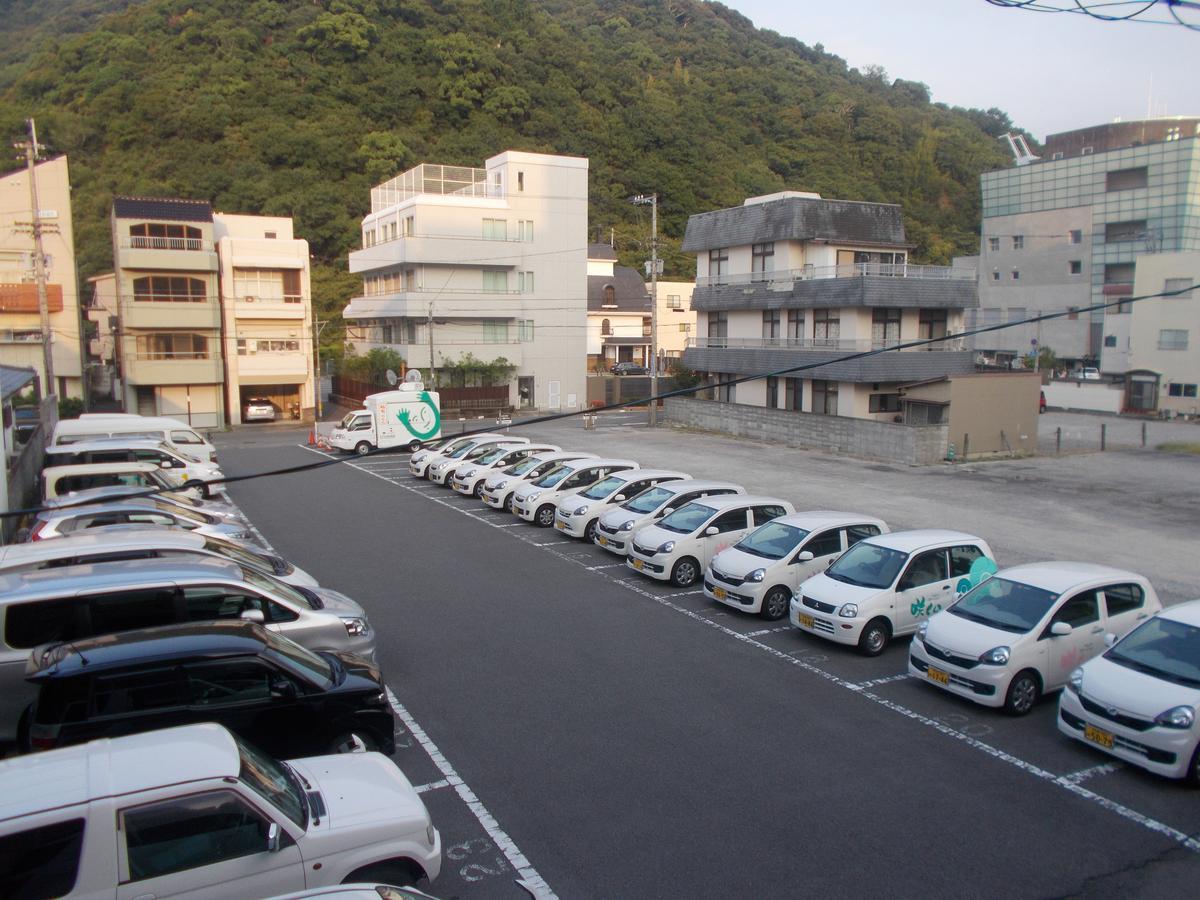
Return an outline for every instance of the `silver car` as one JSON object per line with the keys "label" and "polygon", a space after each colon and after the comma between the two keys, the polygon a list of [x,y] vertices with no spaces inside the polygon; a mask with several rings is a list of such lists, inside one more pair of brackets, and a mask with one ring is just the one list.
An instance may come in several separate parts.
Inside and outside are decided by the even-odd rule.
{"label": "silver car", "polygon": [[151,499],[163,506],[183,508],[193,512],[205,513],[224,520],[238,520],[244,518],[238,509],[227,502],[219,500],[202,500],[194,498],[183,492],[165,492],[138,497],[147,490],[139,486],[121,485],[111,485],[71,492],[65,495],[44,501],[44,506],[51,508],[62,508],[92,502],[123,502],[130,499]]}
{"label": "silver car", "polygon": [[154,498],[131,498],[107,503],[91,503],[80,506],[47,509],[39,513],[29,535],[29,540],[42,540],[61,536],[100,526],[134,524],[175,526],[208,535],[236,540],[249,539],[248,525],[223,519],[210,514],[164,504]]}
{"label": "silver car", "polygon": [[103,562],[26,572],[0,573],[0,740],[15,740],[18,721],[35,693],[24,679],[25,663],[33,649],[41,645],[133,629],[192,621],[239,619],[258,622],[312,650],[347,650],[374,661],[376,637],[361,606],[343,594],[324,588],[294,587],[234,562],[204,559],[152,560]]}
{"label": "silver car", "polygon": [[256,421],[276,421],[276,410],[274,404],[267,398],[248,398],[245,403],[243,417],[243,421],[247,422]]}

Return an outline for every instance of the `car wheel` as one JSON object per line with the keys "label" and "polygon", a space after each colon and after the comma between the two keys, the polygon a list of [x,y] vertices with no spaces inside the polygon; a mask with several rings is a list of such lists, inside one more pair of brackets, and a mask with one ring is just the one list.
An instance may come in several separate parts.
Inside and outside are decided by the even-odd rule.
{"label": "car wheel", "polygon": [[378,749],[378,743],[370,733],[363,731],[347,732],[341,734],[330,743],[330,753],[370,752]]}
{"label": "car wheel", "polygon": [[588,543],[595,544],[598,536],[598,520],[594,519],[586,526],[584,533],[584,540]]}
{"label": "car wheel", "polygon": [[354,871],[343,880],[341,884],[379,884],[399,886],[414,885],[419,881],[423,874],[411,863],[405,860],[397,860],[375,864]]}
{"label": "car wheel", "polygon": [[417,440],[413,440],[408,443],[407,448],[410,453],[414,453],[421,447],[421,442]]}
{"label": "car wheel", "polygon": [[539,507],[535,515],[535,524],[540,527],[549,527],[553,526],[555,518],[555,507],[551,504],[547,504]]}
{"label": "car wheel", "polygon": [[1187,785],[1193,788],[1200,788],[1200,744],[1198,744],[1192,755],[1188,771],[1184,776],[1184,780]]}
{"label": "car wheel", "polygon": [[1030,670],[1024,670],[1015,675],[1009,685],[1005,700],[1004,708],[1007,713],[1014,716],[1022,716],[1030,712],[1036,704],[1041,694],[1041,685],[1038,676]]}
{"label": "car wheel", "polygon": [[472,496],[477,499],[481,498],[484,486],[484,482],[481,478],[475,484],[472,490]]}
{"label": "car wheel", "polygon": [[678,587],[688,587],[696,583],[700,576],[700,567],[698,561],[690,557],[685,557],[677,562],[671,571],[671,583]]}
{"label": "car wheel", "polygon": [[783,587],[775,587],[768,592],[763,600],[760,613],[761,617],[769,621],[775,621],[782,618],[787,614],[792,593]]}
{"label": "car wheel", "polygon": [[360,456],[365,456],[370,452],[371,446],[369,442],[365,441],[359,441],[355,447],[355,453]]}
{"label": "car wheel", "polygon": [[28,706],[22,713],[19,720],[17,731],[17,747],[20,753],[30,753],[32,749],[30,741],[30,725],[32,706]]}
{"label": "car wheel", "polygon": [[889,624],[885,619],[877,618],[868,623],[860,636],[858,648],[863,655],[870,656],[878,656],[887,646],[891,637]]}
{"label": "car wheel", "polygon": [[511,514],[514,514],[514,493],[510,492],[505,498],[502,505],[505,510]]}

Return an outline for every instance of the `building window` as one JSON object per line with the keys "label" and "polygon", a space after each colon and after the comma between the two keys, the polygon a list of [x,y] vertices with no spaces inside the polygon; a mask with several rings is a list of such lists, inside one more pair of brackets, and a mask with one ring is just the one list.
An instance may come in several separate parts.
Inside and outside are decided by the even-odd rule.
{"label": "building window", "polygon": [[649,316],[644,316],[642,319],[642,336],[647,337],[651,336],[653,328],[653,319]]}
{"label": "building window", "polygon": [[1117,348],[1117,337],[1114,335],[1106,335],[1104,338],[1104,347],[1109,348]]}
{"label": "building window", "polygon": [[802,379],[789,377],[785,379],[785,391],[784,408],[793,411],[802,411]]}
{"label": "building window", "polygon": [[1056,151],[1052,153],[1051,160],[1053,161],[1060,160],[1064,158],[1064,151]]}
{"label": "building window", "polygon": [[1019,250],[1024,248],[1024,235],[1012,235],[1012,250]]}
{"label": "building window", "polygon": [[298,303],[302,301],[300,282],[301,271],[297,269],[275,270],[269,269],[233,268],[233,288],[235,297],[247,301],[268,301]]}
{"label": "building window", "polygon": [[1068,264],[1069,268],[1069,274],[1074,275],[1082,274],[1082,260],[1070,260]]}
{"label": "building window", "polygon": [[728,333],[728,326],[727,313],[723,311],[708,313],[708,332],[709,346],[724,346]]}
{"label": "building window", "polygon": [[735,402],[736,392],[736,385],[727,382],[736,376],[725,374],[718,374],[714,377],[717,379],[715,394],[718,401],[731,403]]}
{"label": "building window", "polygon": [[139,358],[151,360],[193,359],[208,359],[208,344],[206,336],[189,333],[153,333],[137,335],[137,352]]}
{"label": "building window", "polygon": [[507,273],[503,271],[485,271],[482,272],[482,288],[483,292],[492,293],[506,293],[508,288],[507,281]]}
{"label": "building window", "polygon": [[992,252],[997,252],[1000,248],[1000,241],[999,237],[988,237],[988,249]]}
{"label": "building window", "polygon": [[1119,263],[1115,264],[1105,264],[1104,284],[1109,285],[1132,285],[1135,279],[1136,268],[1134,263]]}
{"label": "building window", "polygon": [[1176,397],[1197,398],[1197,384],[1179,384],[1173,383],[1168,386],[1168,394],[1172,397]]}
{"label": "building window", "polygon": [[998,269],[994,269],[992,273],[992,281],[1000,281],[1001,275],[1000,271]]}
{"label": "building window", "polygon": [[691,333],[691,323],[685,322],[678,323],[679,331],[682,333]]}
{"label": "building window", "polygon": [[603,288],[603,294],[602,305],[605,307],[616,307],[615,289],[613,285],[605,285]]}
{"label": "building window", "polygon": [[873,393],[869,397],[869,413],[895,413],[900,411],[901,407],[900,395],[896,394]]}
{"label": "building window", "polygon": [[716,284],[721,284],[724,276],[728,275],[729,269],[728,254],[728,250],[724,248],[710,250],[709,255],[709,265],[708,272],[711,283]]}
{"label": "building window", "polygon": [[610,319],[604,318],[601,323],[601,334],[608,336],[612,335],[612,328]]}
{"label": "building window", "polygon": [[669,309],[678,310],[682,309],[681,299],[681,295],[667,295],[667,305]]}
{"label": "building window", "polygon": [[1168,128],[1165,137],[1165,141],[1176,141],[1180,139],[1181,135],[1181,130],[1179,126],[1173,126]]}
{"label": "building window", "polygon": [[518,171],[517,176],[517,189],[520,193],[524,191],[524,175],[523,171]]}
{"label": "building window", "polygon": [[752,244],[752,281],[765,281],[768,273],[773,272],[774,242]]}
{"label": "building window", "polygon": [[812,412],[820,414],[837,415],[838,387],[838,382],[816,379],[811,381],[813,398],[812,403]]}
{"label": "building window", "polygon": [[389,223],[389,239],[394,241],[397,237],[397,224],[394,220],[393,222]]}
{"label": "building window", "polygon": [[534,293],[534,272],[530,271],[518,272],[519,282],[519,291],[522,293]]}
{"label": "building window", "polygon": [[144,223],[129,226],[130,246],[134,248],[178,250],[201,250],[203,245],[200,229],[194,227],[174,224]]}
{"label": "building window", "polygon": [[503,219],[497,219],[483,218],[482,237],[486,240],[494,240],[503,241],[507,240],[507,222]]}
{"label": "building window", "polygon": [[787,312],[787,338],[789,343],[797,343],[803,339],[804,333],[804,310],[790,309]]}
{"label": "building window", "polygon": [[1010,307],[1007,311],[1007,323],[1012,324],[1022,322],[1026,317],[1027,309],[1022,307]]}
{"label": "building window", "polygon": [[482,338],[484,343],[508,343],[508,320],[484,320],[483,322],[483,334]]}
{"label": "building window", "polygon": [[822,346],[837,346],[840,335],[840,314],[838,309],[813,309],[813,338],[814,344]]}
{"label": "building window", "polygon": [[1146,237],[1146,220],[1134,220],[1122,222],[1108,223],[1105,227],[1105,243],[1114,243],[1135,241]]}
{"label": "building window", "polygon": [[207,298],[207,287],[203,280],[194,278],[163,276],[148,276],[134,279],[134,300],[138,302],[204,302]]}
{"label": "building window", "polygon": [[1140,167],[1106,172],[1106,191],[1109,192],[1141,188],[1147,187],[1148,179],[1148,171],[1146,167]]}
{"label": "building window", "polygon": [[[1169,278],[1164,280],[1164,292],[1176,292],[1181,291],[1185,292],[1189,290],[1193,287],[1194,282],[1192,278]],[[1186,298],[1186,293],[1175,295]]]}
{"label": "building window", "polygon": [[267,231],[263,233],[265,239],[277,239],[277,233],[273,231]]}
{"label": "building window", "polygon": [[1069,244],[1082,244],[1082,231],[1078,229],[1073,229],[1068,232]]}
{"label": "building window", "polygon": [[405,217],[404,222],[404,232],[405,236],[411,236],[415,235],[415,215],[410,215]]}
{"label": "building window", "polygon": [[1019,280],[1020,276],[1019,270],[1012,270],[1011,275],[1012,280]]}
{"label": "building window", "polygon": [[769,376],[766,380],[766,406],[773,409],[778,407],[779,378],[774,376]]}
{"label": "building window", "polygon": [[1081,148],[1081,155],[1091,155],[1095,149],[1092,146],[1086,146]]}
{"label": "building window", "polygon": [[524,242],[532,242],[534,239],[534,232],[533,230],[534,224],[532,220],[518,220],[518,231],[517,240]]}
{"label": "building window", "polygon": [[1114,312],[1117,314],[1130,314],[1132,310],[1132,301],[1126,300],[1119,300]]}
{"label": "building window", "polygon": [[[236,343],[238,356],[256,355],[262,353],[287,353],[300,352],[300,340],[276,340],[245,338],[237,338]],[[393,326],[387,322],[375,325],[377,342],[384,343],[393,343]]]}
{"label": "building window", "polygon": [[[918,338],[923,339],[935,339],[945,337],[948,332],[948,311],[944,309],[920,309],[919,316]],[[930,349],[938,349],[938,345],[928,345]],[[998,314],[999,310],[993,310]]]}
{"label": "building window", "polygon": [[873,350],[898,343],[900,339],[901,310],[892,308],[875,308],[872,315],[872,344]]}
{"label": "building window", "polygon": [[1184,329],[1163,329],[1159,331],[1158,349],[1166,351],[1188,350],[1188,331]]}
{"label": "building window", "polygon": [[518,320],[518,341],[523,343],[534,342],[534,320],[529,319],[527,320]]}
{"label": "building window", "polygon": [[764,345],[771,346],[777,345],[780,337],[781,319],[781,310],[762,310],[762,337],[764,340]]}

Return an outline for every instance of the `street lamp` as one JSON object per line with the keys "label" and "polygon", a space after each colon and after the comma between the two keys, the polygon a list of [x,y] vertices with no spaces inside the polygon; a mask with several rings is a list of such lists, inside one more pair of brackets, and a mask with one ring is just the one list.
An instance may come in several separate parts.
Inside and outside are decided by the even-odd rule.
{"label": "street lamp", "polygon": [[651,401],[649,405],[648,425],[655,428],[657,417],[657,401],[658,389],[657,309],[657,281],[658,269],[657,246],[657,193],[648,195],[640,194],[629,199],[635,205],[650,205],[652,210],[652,228],[650,272],[651,278],[651,341],[649,367]]}

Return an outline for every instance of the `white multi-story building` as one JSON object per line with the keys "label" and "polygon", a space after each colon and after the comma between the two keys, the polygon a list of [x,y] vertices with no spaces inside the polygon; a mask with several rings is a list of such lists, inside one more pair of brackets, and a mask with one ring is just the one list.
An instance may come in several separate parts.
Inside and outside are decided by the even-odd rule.
{"label": "white multi-story building", "polygon": [[[1114,347],[1105,346],[1102,359],[1106,371],[1126,372],[1126,408],[1169,410],[1172,414],[1200,414],[1198,387],[1200,383],[1200,251],[1146,254],[1138,256],[1133,292],[1135,297],[1148,297],[1130,304],[1129,314],[1120,316],[1118,321],[1128,332],[1119,336]],[[1170,292],[1173,296],[1151,297],[1160,292]]]}
{"label": "white multi-story building", "polygon": [[362,249],[350,253],[349,270],[363,277],[363,295],[352,298],[343,313],[355,354],[380,346],[395,349],[411,368],[430,369],[457,362],[467,353],[486,363],[502,358],[517,368],[514,382],[509,385],[511,404],[549,409],[577,408],[584,403],[586,365],[588,163],[587,159],[510,151],[489,158],[482,169],[424,163],[372,189],[371,211],[362,222]]}

